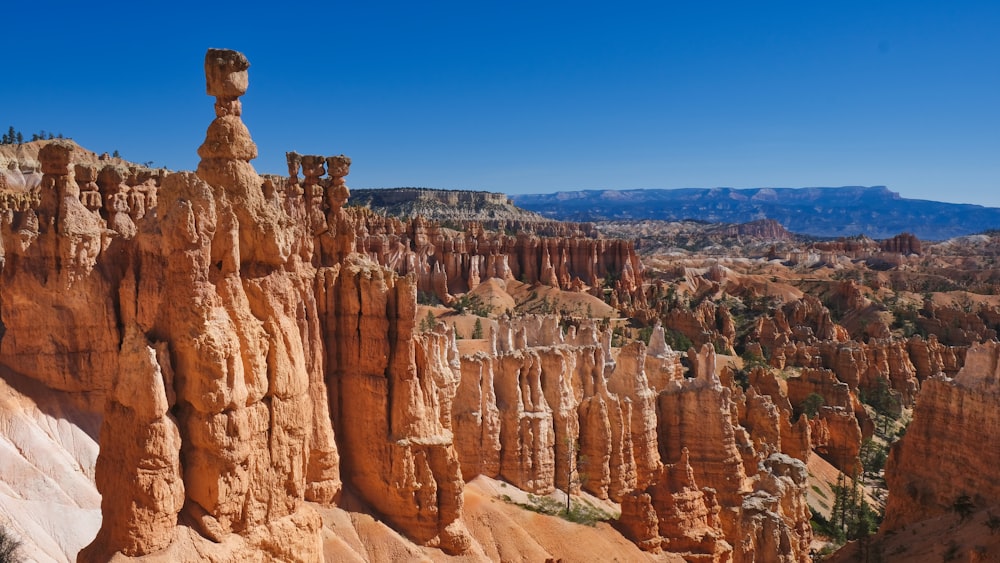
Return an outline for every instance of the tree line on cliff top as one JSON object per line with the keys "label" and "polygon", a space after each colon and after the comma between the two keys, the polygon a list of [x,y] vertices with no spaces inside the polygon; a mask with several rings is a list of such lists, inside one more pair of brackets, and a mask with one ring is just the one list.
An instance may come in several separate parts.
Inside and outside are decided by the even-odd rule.
{"label": "tree line on cliff top", "polygon": [[[6,133],[0,136],[0,145],[4,145],[23,144],[25,141],[25,137],[21,131],[18,131],[11,125]],[[29,141],[60,139],[66,138],[62,133],[53,133],[42,130],[37,133],[33,133]]]}

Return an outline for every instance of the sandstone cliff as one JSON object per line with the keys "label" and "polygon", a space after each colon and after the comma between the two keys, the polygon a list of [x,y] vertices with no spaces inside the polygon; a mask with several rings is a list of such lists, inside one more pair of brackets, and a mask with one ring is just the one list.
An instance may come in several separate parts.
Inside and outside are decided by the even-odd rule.
{"label": "sandstone cliff", "polygon": [[970,347],[965,365],[953,379],[940,374],[925,381],[906,435],[892,447],[886,469],[886,480],[890,489],[882,531],[888,531],[953,510],[960,497],[967,497],[974,507],[996,506],[1000,501],[1000,486],[995,478],[995,470],[1000,462],[1000,451],[992,447],[984,447],[984,441],[998,425],[997,405],[1000,399],[1000,347],[995,341]]}
{"label": "sandstone cliff", "polygon": [[[42,170],[39,198],[7,207],[3,223],[4,271],[0,303],[6,329],[0,348],[4,365],[51,388],[71,392],[95,407],[107,398],[96,475],[104,516],[98,538],[80,554],[81,560],[104,560],[116,553],[132,556],[171,552],[174,559],[191,558],[192,549],[219,557],[259,557],[311,561],[321,558],[320,515],[305,501],[332,504],[341,492],[341,460],[332,426],[345,409],[330,407],[328,398],[359,392],[345,374],[349,353],[375,362],[370,376],[395,394],[374,399],[397,405],[397,417],[369,417],[376,440],[346,430],[340,438],[348,447],[343,474],[361,498],[392,515],[395,523],[416,541],[460,551],[468,544],[456,520],[461,506],[461,482],[457,459],[449,446],[447,394],[457,380],[457,361],[445,360],[447,335],[433,342],[411,338],[416,297],[414,283],[350,253],[352,226],[345,226],[342,160],[333,159],[328,203],[315,188],[307,200],[294,190],[277,192],[249,165],[257,150],[240,118],[249,64],[240,53],[210,49],[205,60],[208,93],[216,98],[216,118],[208,129],[197,174],[179,173],[137,184],[125,170],[110,164],[98,170],[73,164],[74,144],[48,143],[38,152]],[[437,385],[442,388],[444,407],[435,400],[416,413],[407,408]],[[354,307],[371,312],[371,323],[360,318],[337,315]],[[373,356],[372,342],[387,344],[391,352]],[[383,504],[387,490],[402,495],[397,504]],[[370,484],[370,475],[383,475],[387,482]],[[442,513],[428,525],[425,516]],[[323,234],[336,243],[324,245]]]}
{"label": "sandstone cliff", "polygon": [[[811,536],[804,497],[805,471],[803,463],[781,453],[783,435],[789,451],[808,456],[808,427],[791,424],[791,409],[777,410],[767,395],[735,401],[716,375],[712,348],[692,357],[699,377],[686,381],[676,366],[680,356],[663,343],[663,329],[655,330],[649,348],[637,342],[617,350],[609,347],[610,335],[602,335],[591,322],[562,331],[551,317],[526,317],[500,323],[498,332],[488,341],[491,352],[462,357],[462,377],[453,407],[456,445],[466,480],[480,474],[503,478],[525,490],[543,494],[556,489],[579,490],[621,502],[620,528],[646,550],[682,553],[693,560],[754,561],[755,553],[790,561],[803,561]],[[738,413],[742,408],[755,423],[741,427]]]}
{"label": "sandstone cliff", "polygon": [[488,278],[513,279],[532,284],[537,283],[572,291],[586,290],[603,298],[608,291],[613,305],[640,306],[645,302],[641,291],[643,268],[631,242],[619,239],[597,239],[575,231],[545,235],[552,230],[536,225],[515,234],[485,230],[481,223],[469,222],[464,231],[456,231],[418,217],[406,221],[375,214],[364,208],[349,208],[346,212],[354,241],[353,250],[367,255],[374,261],[402,275],[414,273],[419,291],[444,303],[451,303],[457,295],[466,293]]}

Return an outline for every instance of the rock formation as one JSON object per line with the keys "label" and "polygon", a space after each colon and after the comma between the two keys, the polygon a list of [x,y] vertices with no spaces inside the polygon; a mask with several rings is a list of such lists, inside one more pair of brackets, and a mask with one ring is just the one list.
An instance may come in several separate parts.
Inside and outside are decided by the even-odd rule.
{"label": "rock formation", "polygon": [[[543,317],[527,317],[502,323],[490,346],[497,354],[462,357],[462,377],[453,407],[457,447],[466,480],[479,473],[502,477],[521,488],[538,493],[578,487],[599,497],[622,502],[621,528],[645,549],[676,552],[707,560],[727,561],[736,545],[736,561],[752,561],[753,551],[774,549],[789,561],[801,561],[811,536],[808,510],[804,503],[805,471],[802,463],[780,453],[780,432],[784,431],[793,450],[797,436],[788,419],[792,412],[775,410],[769,431],[761,424],[751,433],[734,421],[737,406],[714,372],[714,354],[709,351],[695,357],[699,378],[685,381],[676,367],[677,355],[662,343],[662,329],[653,337],[652,356],[640,342],[620,349],[613,363],[606,354],[606,342],[592,324],[572,328],[565,334]],[[662,378],[660,396],[646,377],[650,364],[674,375]],[[753,435],[774,452],[762,447],[760,456],[754,451]]]}
{"label": "rock formation", "polygon": [[953,379],[942,374],[926,379],[905,436],[892,447],[886,467],[886,480],[890,490],[881,531],[890,531],[950,511],[961,497],[966,497],[976,508],[1000,504],[1000,486],[994,476],[1000,460],[1000,449],[984,446],[984,440],[991,440],[991,430],[998,428],[1000,418],[996,406],[1000,401],[1000,346],[994,341],[969,348],[964,366]]}
{"label": "rock formation", "polygon": [[922,253],[922,248],[920,240],[914,235],[909,233],[902,233],[889,239],[886,239],[880,242],[880,247],[883,251],[897,253],[906,255],[913,254],[918,255]]}
{"label": "rock formation", "polygon": [[644,549],[653,552],[666,551],[683,554],[686,561],[702,561],[725,562],[731,560],[733,547],[726,540],[719,521],[719,507],[712,489],[699,489],[685,449],[677,463],[662,466],[654,476],[651,486],[632,493],[623,500],[620,524],[627,536]]}
{"label": "rock formation", "polygon": [[454,344],[454,334],[446,330],[414,336],[416,292],[413,276],[402,278],[355,254],[338,270],[327,271],[321,279],[329,365],[334,366],[331,376],[332,413],[338,437],[345,449],[342,466],[344,480],[372,506],[419,543],[438,546],[450,553],[463,552],[469,545],[469,539],[460,518],[462,505],[462,478],[457,452],[452,444],[451,405],[461,373]]}
{"label": "rock formation", "polygon": [[[106,508],[99,538],[80,555],[82,560],[99,560],[118,551],[128,555],[143,555],[169,547],[172,525],[183,504],[182,519],[191,523],[200,538],[225,544],[235,554],[254,549],[282,559],[314,560],[319,558],[319,515],[303,503],[306,498],[330,503],[340,489],[336,450],[326,402],[320,326],[310,281],[314,272],[291,256],[289,223],[264,202],[259,179],[249,162],[257,152],[242,121],[239,97],[246,91],[248,62],[240,53],[210,49],[205,62],[208,94],[216,96],[216,120],[211,124],[202,148],[198,175],[180,172],[164,179],[157,206],[159,230],[143,228],[134,259],[123,276],[118,292],[119,308],[130,331],[119,358],[133,365],[147,338],[163,351],[151,363],[154,383],[173,386],[166,396],[176,394],[177,436],[166,442],[183,456],[183,484],[178,482],[177,467],[168,461],[120,466],[115,479],[99,480]],[[149,465],[153,491],[171,490],[173,495],[143,508],[151,514],[140,520],[123,510],[106,510],[128,501],[113,484],[122,480],[121,471],[145,471]],[[98,466],[113,462],[120,447],[127,459],[171,459],[154,440],[126,446],[112,432],[104,436]],[[105,413],[108,422],[119,422],[122,409],[173,402],[157,393],[143,403],[121,401],[117,387]],[[170,423],[136,418],[140,435]],[[157,523],[156,533],[143,531],[144,519]],[[233,548],[232,535],[242,539]],[[130,538],[153,536],[141,542]],[[131,542],[118,540],[124,534]]]}
{"label": "rock formation", "polygon": [[[666,465],[684,462],[691,465],[694,481],[703,487],[711,488],[720,507],[719,524],[726,539],[733,543],[733,561],[755,561],[756,554],[768,553],[769,560],[800,561],[806,558],[811,537],[810,514],[802,496],[806,487],[806,469],[802,462],[781,453],[772,454],[759,463],[748,431],[739,425],[731,389],[722,385],[715,368],[715,353],[709,345],[698,353],[688,352],[696,377],[682,381],[676,381],[658,396],[658,414],[661,458]],[[746,460],[753,460],[748,468]]]}
{"label": "rock formation", "polygon": [[[277,183],[257,175],[250,163],[257,150],[241,118],[249,62],[237,51],[209,50],[205,62],[207,92],[215,98],[215,119],[208,128],[197,173],[153,174],[115,164],[73,164],[75,144],[52,142],[39,151],[42,173],[39,197],[6,198],[3,220],[4,270],[0,302],[6,329],[0,348],[3,364],[50,387],[75,393],[98,409],[107,397],[96,481],[103,494],[104,519],[96,540],[79,556],[85,561],[163,553],[184,560],[193,550],[226,558],[256,553],[285,560],[318,560],[320,517],[309,503],[336,503],[343,486],[414,541],[453,553],[467,551],[471,542],[462,522],[462,472],[453,438],[452,405],[461,373],[453,331],[414,332],[418,274],[401,263],[370,261],[376,219],[347,213],[349,157],[289,157],[292,181]],[[410,230],[414,240],[428,244],[418,222]],[[605,257],[598,251],[590,255],[601,266]],[[295,173],[302,165],[306,177],[300,182]]]}
{"label": "rock formation", "polygon": [[[164,549],[173,541],[178,515],[186,497],[180,461],[181,438],[176,419],[169,412],[177,401],[173,389],[173,374],[166,345],[150,346],[138,328],[133,325],[127,328],[121,356],[120,372],[115,379],[103,422],[100,441],[102,446],[98,459],[96,479],[99,490],[103,491],[102,511],[105,522],[93,544],[79,556],[83,560],[100,560],[115,552],[130,556],[144,555]],[[120,440],[117,435],[128,436],[130,440]]]}
{"label": "rock formation", "polygon": [[603,297],[605,289],[610,289],[615,301],[635,306],[645,303],[640,289],[643,280],[641,264],[631,242],[618,239],[597,239],[581,235],[563,237],[541,235],[531,230],[509,235],[500,230],[496,233],[485,231],[480,223],[469,223],[464,232],[457,232],[419,217],[406,221],[374,214],[367,209],[350,209],[350,223],[355,226],[356,251],[367,255],[374,261],[403,275],[416,274],[418,290],[447,304],[453,302],[454,296],[473,290],[479,282],[488,278],[515,279],[527,283],[539,283],[567,290],[578,290],[588,287],[592,293]]}

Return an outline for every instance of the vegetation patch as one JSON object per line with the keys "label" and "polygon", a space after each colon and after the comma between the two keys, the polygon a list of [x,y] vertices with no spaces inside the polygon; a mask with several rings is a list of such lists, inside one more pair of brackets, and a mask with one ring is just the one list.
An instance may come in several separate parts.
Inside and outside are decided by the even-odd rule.
{"label": "vegetation patch", "polygon": [[572,498],[568,509],[564,502],[551,497],[528,494],[526,503],[513,502],[508,494],[499,497],[506,502],[516,505],[533,512],[556,516],[568,521],[594,527],[598,521],[616,520],[620,515],[611,513],[593,504],[586,499]]}

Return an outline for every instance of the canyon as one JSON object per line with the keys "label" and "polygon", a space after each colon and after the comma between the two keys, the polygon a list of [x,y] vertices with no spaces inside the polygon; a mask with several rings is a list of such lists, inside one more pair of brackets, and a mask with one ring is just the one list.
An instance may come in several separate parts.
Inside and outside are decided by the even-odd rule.
{"label": "canyon", "polygon": [[[68,140],[37,141],[4,158],[0,189],[0,373],[1,523],[21,538],[28,558],[60,561],[581,560],[605,559],[706,562],[802,562],[824,542],[811,523],[820,512],[818,472],[858,477],[866,445],[892,417],[913,417],[905,436],[893,445],[884,476],[889,489],[882,534],[948,511],[963,495],[984,511],[998,503],[989,457],[977,457],[976,432],[996,428],[999,299],[969,290],[995,283],[952,247],[924,244],[914,236],[801,243],[777,222],[656,231],[732,248],[724,257],[699,245],[647,244],[601,234],[610,226],[556,222],[518,210],[501,194],[416,190],[363,196],[419,205],[388,215],[356,204],[347,183],[351,158],[287,153],[288,177],[258,174],[251,164],[258,151],[241,116],[250,63],[237,51],[210,49],[205,58],[206,91],[216,101],[195,172],[153,170],[89,152]],[[430,215],[458,204],[487,209],[485,214]],[[978,467],[977,478],[960,479],[962,467]]]}

